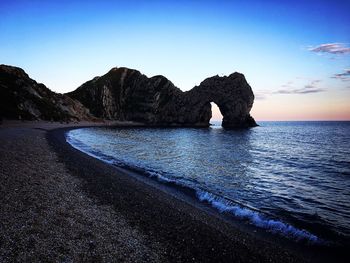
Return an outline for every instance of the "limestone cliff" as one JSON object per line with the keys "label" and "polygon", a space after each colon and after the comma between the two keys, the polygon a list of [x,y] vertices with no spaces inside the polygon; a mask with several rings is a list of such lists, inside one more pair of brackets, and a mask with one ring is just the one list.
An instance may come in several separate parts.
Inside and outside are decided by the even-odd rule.
{"label": "limestone cliff", "polygon": [[23,69],[5,65],[0,65],[0,118],[11,119],[67,121],[91,120],[95,119],[81,103],[65,95],[55,93],[51,91],[43,84],[38,83],[28,76]]}
{"label": "limestone cliff", "polygon": [[218,105],[223,116],[223,126],[226,128],[233,128],[252,127],[257,125],[249,113],[252,107],[254,99],[254,95],[251,88],[245,79],[244,75],[239,73],[234,73],[229,76],[225,77],[214,76],[203,81],[200,85],[195,87],[189,91],[183,92],[167,79],[162,76],[147,77],[136,70],[125,68],[114,68],[103,76],[95,78],[85,83],[76,90],[66,94],[79,101],[86,107],[97,117],[111,120],[132,121],[141,122],[151,126],[187,126],[202,127],[209,126],[209,121],[211,117],[211,107],[210,102],[214,102]]}
{"label": "limestone cliff", "polygon": [[256,126],[254,119],[249,114],[253,104],[254,96],[251,88],[242,74],[236,73],[223,77],[215,76],[204,80],[201,84],[186,92],[179,90],[173,83],[163,76],[156,76],[149,78],[136,70],[125,68],[114,68],[103,76],[95,78],[85,83],[76,90],[66,94],[58,94],[51,91],[43,84],[38,83],[32,79],[20,68],[0,64],[0,118],[13,119],[43,120],[66,121],[95,120],[97,119],[140,122],[148,126],[163,126],[208,127],[211,116],[211,107],[210,102],[216,102],[223,116],[223,121],[222,125],[226,128],[242,128]]}

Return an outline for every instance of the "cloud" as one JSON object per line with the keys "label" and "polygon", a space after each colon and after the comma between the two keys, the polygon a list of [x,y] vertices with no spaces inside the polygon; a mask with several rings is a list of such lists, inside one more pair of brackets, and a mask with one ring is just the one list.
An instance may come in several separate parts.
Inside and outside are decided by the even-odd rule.
{"label": "cloud", "polygon": [[334,74],[332,77],[333,78],[338,79],[342,81],[350,81],[350,69],[345,69],[343,73]]}
{"label": "cloud", "polygon": [[347,47],[345,44],[341,43],[329,43],[325,44],[322,44],[318,46],[309,48],[309,52],[310,51],[318,53],[339,54],[340,55],[346,54],[350,54],[350,47]]}
{"label": "cloud", "polygon": [[258,100],[263,100],[267,98],[268,96],[278,94],[299,94],[299,95],[315,93],[323,92],[326,90],[315,86],[323,80],[316,79],[312,80],[313,79],[308,79],[309,84],[305,85],[304,87],[300,88],[299,84],[295,83],[295,81],[289,81],[286,83],[280,86],[282,88],[276,91],[266,90],[260,90],[255,92],[255,99]]}
{"label": "cloud", "polygon": [[256,100],[262,100],[266,99],[266,94],[261,93],[257,93],[254,95]]}
{"label": "cloud", "polygon": [[322,92],[325,90],[320,88],[319,88],[313,85],[315,84],[308,84],[310,85],[306,85],[302,88],[285,89],[281,89],[275,92],[272,93],[277,94],[304,94],[317,93]]}
{"label": "cloud", "polygon": [[318,79],[315,80],[312,80],[311,83],[312,87],[313,86],[318,83],[322,81]]}
{"label": "cloud", "polygon": [[281,87],[286,87],[287,88],[292,87],[292,86],[294,82],[293,81],[289,81],[285,84],[281,85]]}
{"label": "cloud", "polygon": [[307,85],[303,88],[297,89],[291,89],[279,90],[273,93],[276,94],[304,94],[315,93],[322,92],[325,90],[323,89],[314,87],[314,86]]}

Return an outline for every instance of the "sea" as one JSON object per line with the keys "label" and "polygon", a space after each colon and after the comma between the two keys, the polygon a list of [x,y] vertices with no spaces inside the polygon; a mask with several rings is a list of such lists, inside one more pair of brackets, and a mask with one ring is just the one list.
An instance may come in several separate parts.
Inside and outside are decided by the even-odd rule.
{"label": "sea", "polygon": [[131,128],[96,127],[75,129],[66,133],[66,140],[74,147],[92,156],[110,164],[138,172],[143,175],[163,183],[192,189],[197,200],[211,206],[219,212],[227,214],[238,220],[297,242],[320,243],[335,245],[350,245],[350,122],[324,121],[309,122],[260,122],[259,127],[243,130],[224,130],[217,121],[209,128]]}

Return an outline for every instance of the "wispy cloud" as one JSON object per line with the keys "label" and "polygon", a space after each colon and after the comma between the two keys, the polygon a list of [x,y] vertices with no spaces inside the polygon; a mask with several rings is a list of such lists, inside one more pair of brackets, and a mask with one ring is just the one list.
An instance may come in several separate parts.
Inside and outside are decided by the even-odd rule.
{"label": "wispy cloud", "polygon": [[266,99],[266,96],[272,92],[267,91],[263,91],[262,90],[255,92],[255,93],[254,95],[256,100],[262,100]]}
{"label": "wispy cloud", "polygon": [[286,88],[292,87],[292,86],[294,83],[294,81],[289,81],[285,84],[284,84],[280,86]]}
{"label": "wispy cloud", "polygon": [[343,73],[334,74],[332,77],[333,78],[338,79],[342,81],[350,81],[350,69],[345,69]]}
{"label": "wispy cloud", "polygon": [[306,94],[322,92],[325,90],[323,89],[318,87],[315,85],[322,81],[318,79],[315,80],[311,80],[310,83],[311,84],[306,85],[303,87],[302,88],[294,86],[292,81],[290,81],[283,85],[281,85],[281,89],[277,91],[273,92],[273,94]]}
{"label": "wispy cloud", "polygon": [[316,84],[321,82],[321,80],[317,79],[316,80],[312,80],[311,83],[311,85],[316,85]]}
{"label": "wispy cloud", "polygon": [[273,93],[276,94],[304,94],[317,93],[322,92],[325,90],[320,88],[319,88],[312,85],[307,85],[302,88],[292,89],[281,89]]}
{"label": "wispy cloud", "polygon": [[350,54],[350,47],[346,46],[346,44],[342,43],[325,43],[327,44],[322,44],[318,46],[308,48],[310,49],[308,50],[314,52],[319,53],[337,54],[339,55],[346,54]]}
{"label": "wispy cloud", "polygon": [[[259,90],[255,92],[255,99],[258,100],[263,100],[272,95],[285,94],[297,94],[302,95],[316,93],[327,91],[325,89],[317,87],[317,84],[321,82],[323,80],[317,79],[308,79],[308,84],[303,86],[298,83],[294,81],[289,81],[284,84],[282,84],[280,89],[276,91],[266,90]],[[304,80],[306,78],[295,78],[298,79],[302,79]]]}

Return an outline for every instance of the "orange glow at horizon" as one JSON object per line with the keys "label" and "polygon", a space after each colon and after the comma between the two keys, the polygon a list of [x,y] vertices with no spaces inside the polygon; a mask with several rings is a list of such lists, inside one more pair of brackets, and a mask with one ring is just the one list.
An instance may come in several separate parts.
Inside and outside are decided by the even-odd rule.
{"label": "orange glow at horizon", "polygon": [[223,116],[222,115],[219,108],[216,104],[212,102],[211,104],[212,116],[211,120],[218,121],[222,121]]}
{"label": "orange glow at horizon", "polygon": [[321,95],[308,96],[302,95],[276,96],[268,99],[255,101],[251,114],[256,120],[277,120],[284,120],[288,121],[305,120],[350,120],[350,105],[348,96],[340,96],[340,97],[325,93]]}
{"label": "orange glow at horizon", "polygon": [[[335,97],[330,94],[326,94],[321,96],[313,96],[311,100],[308,96],[293,95],[285,96],[276,96],[261,100],[255,100],[254,105],[251,111],[251,115],[258,121],[314,121],[319,120],[324,121],[328,120],[332,121],[339,120],[350,120],[350,102],[348,94],[345,96]],[[215,103],[212,103],[212,120],[222,120],[222,116],[218,107]]]}

